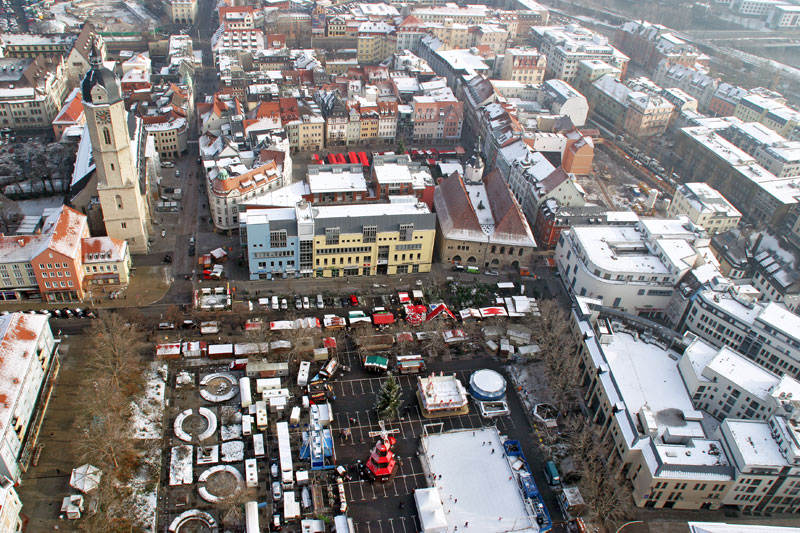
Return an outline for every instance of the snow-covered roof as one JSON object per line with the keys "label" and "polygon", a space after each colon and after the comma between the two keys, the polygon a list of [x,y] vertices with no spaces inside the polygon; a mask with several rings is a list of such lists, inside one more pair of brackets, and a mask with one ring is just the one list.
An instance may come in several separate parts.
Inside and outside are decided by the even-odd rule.
{"label": "snow-covered roof", "polygon": [[23,389],[32,386],[25,380],[32,364],[40,364],[37,355],[37,347],[40,338],[48,326],[48,316],[16,312],[0,316],[0,432],[4,432],[11,427],[11,419],[17,409],[32,409],[34,406],[26,406],[18,403]]}
{"label": "snow-covered roof", "polygon": [[800,340],[800,316],[790,311],[782,305],[774,302],[769,302],[764,305],[763,309],[758,315],[757,320],[766,324],[772,328],[779,331],[796,340]]}
{"label": "snow-covered roof", "polygon": [[727,418],[721,423],[721,429],[727,443],[733,447],[733,456],[735,460],[741,458],[742,462],[736,466],[740,468],[764,466],[781,467],[789,465],[773,435],[771,427],[767,421],[747,420],[738,420]]}
{"label": "snow-covered roof", "polygon": [[362,168],[360,165],[322,165],[320,166],[309,166],[309,170],[307,178],[309,187],[311,194],[331,193],[340,192],[367,192],[367,187]]}
{"label": "snow-covered roof", "polygon": [[[431,471],[437,474],[433,489],[442,503],[448,524],[461,525],[469,521],[468,531],[479,531],[483,533],[498,533],[511,530],[522,533],[535,533],[539,531],[531,509],[527,506],[508,457],[503,452],[502,440],[496,429],[490,427],[476,430],[466,430],[447,433],[429,433],[421,438],[426,459]],[[480,465],[480,468],[465,468],[465,465]]]}

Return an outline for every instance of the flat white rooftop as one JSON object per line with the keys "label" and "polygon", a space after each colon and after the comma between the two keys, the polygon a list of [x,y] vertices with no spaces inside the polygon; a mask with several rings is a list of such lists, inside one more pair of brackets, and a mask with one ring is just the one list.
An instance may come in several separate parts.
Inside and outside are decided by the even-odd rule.
{"label": "flat white rooftop", "polygon": [[772,434],[771,428],[768,422],[764,421],[725,419],[722,424],[723,431],[727,430],[732,437],[745,465],[754,466],[784,466],[788,464]]}
{"label": "flat white rooftop", "polygon": [[327,172],[309,173],[308,178],[309,187],[312,194],[343,192],[367,192],[367,187],[363,172],[344,171],[338,172]]}
{"label": "flat white rooftop", "polygon": [[502,441],[497,431],[491,427],[473,431],[469,430],[440,434],[431,434],[421,437],[430,471],[436,475],[434,486],[439,492],[450,532],[455,527],[462,528],[466,521],[470,525],[463,530],[484,533],[498,533],[510,531],[529,533],[537,533],[539,528],[526,505],[513,470],[503,452]]}
{"label": "flat white rooftop", "polygon": [[355,211],[351,205],[317,206],[314,207],[315,214],[314,218],[318,220],[326,218],[335,218],[339,217],[393,215],[424,214],[431,213],[426,204],[404,203],[371,203],[367,204],[359,204]]}
{"label": "flat white rooftop", "polygon": [[669,270],[659,257],[655,256],[646,248],[642,234],[632,227],[614,226],[576,226],[571,229],[585,251],[591,263],[609,272],[627,272],[670,275]]}

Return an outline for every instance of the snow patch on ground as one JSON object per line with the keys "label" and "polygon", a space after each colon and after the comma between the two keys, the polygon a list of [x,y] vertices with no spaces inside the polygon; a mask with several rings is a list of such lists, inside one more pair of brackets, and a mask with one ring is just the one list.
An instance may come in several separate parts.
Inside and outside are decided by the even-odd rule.
{"label": "snow patch on ground", "polygon": [[165,387],[167,376],[167,363],[151,363],[145,375],[144,395],[131,403],[132,423],[132,435],[137,439],[162,439],[162,423],[164,407]]}
{"label": "snow patch on ground", "polygon": [[169,484],[173,486],[182,484],[189,485],[193,483],[193,446],[189,445],[180,445],[171,448],[171,455],[169,479]]}
{"label": "snow patch on ground", "polygon": [[228,441],[241,438],[242,436],[242,428],[241,424],[232,424],[228,425],[223,425],[221,428],[221,441]]}
{"label": "snow patch on ground", "polygon": [[222,462],[239,462],[244,460],[244,441],[229,441],[221,443],[221,458]]}
{"label": "snow patch on ground", "polygon": [[131,481],[129,485],[133,492],[132,502],[138,512],[141,527],[146,531],[156,531],[156,525],[157,491],[158,484],[151,473],[160,471],[161,465],[161,453],[151,453],[146,456],[136,475]]}

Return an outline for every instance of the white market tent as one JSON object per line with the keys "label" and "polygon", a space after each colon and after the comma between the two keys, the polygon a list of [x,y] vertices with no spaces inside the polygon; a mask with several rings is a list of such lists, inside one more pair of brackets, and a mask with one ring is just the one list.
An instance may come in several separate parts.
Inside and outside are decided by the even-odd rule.
{"label": "white market tent", "polygon": [[418,512],[422,533],[446,533],[448,530],[447,522],[441,500],[437,488],[425,488],[415,490],[414,497]]}
{"label": "white market tent", "polygon": [[87,493],[96,488],[99,484],[102,477],[102,471],[98,468],[88,463],[74,469],[73,470],[70,479],[69,485],[74,488],[84,493]]}

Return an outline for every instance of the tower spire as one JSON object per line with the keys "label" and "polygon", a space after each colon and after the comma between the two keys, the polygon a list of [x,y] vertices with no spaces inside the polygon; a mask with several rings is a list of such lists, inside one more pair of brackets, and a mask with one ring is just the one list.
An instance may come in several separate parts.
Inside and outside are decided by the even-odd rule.
{"label": "tower spire", "polygon": [[102,55],[99,48],[97,41],[97,37],[93,35],[92,40],[92,45],[89,60],[90,65],[93,70],[99,69],[102,63]]}

